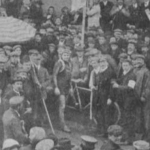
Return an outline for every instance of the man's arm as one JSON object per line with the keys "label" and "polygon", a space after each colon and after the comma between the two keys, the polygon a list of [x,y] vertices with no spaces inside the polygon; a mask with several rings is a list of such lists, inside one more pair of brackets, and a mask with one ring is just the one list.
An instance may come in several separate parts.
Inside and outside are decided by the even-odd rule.
{"label": "man's arm", "polygon": [[21,124],[19,119],[15,118],[13,118],[11,122],[11,127],[13,134],[15,138],[19,143],[24,144],[29,143],[29,138],[28,138],[26,133],[25,135],[22,131],[22,129]]}

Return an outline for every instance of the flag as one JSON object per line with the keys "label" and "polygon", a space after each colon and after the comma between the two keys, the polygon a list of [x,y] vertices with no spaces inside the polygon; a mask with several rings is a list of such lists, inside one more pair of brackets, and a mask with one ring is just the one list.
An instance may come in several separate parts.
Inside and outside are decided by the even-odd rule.
{"label": "flag", "polygon": [[72,0],[72,4],[71,9],[72,11],[76,11],[86,6],[86,0]]}

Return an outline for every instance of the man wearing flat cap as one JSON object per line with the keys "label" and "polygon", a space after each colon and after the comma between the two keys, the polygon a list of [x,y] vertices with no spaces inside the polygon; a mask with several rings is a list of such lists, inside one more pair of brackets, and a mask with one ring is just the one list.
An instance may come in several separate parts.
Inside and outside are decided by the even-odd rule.
{"label": "man wearing flat cap", "polygon": [[127,141],[132,143],[134,139],[136,130],[136,123],[135,125],[136,119],[135,115],[136,113],[137,103],[135,94],[136,76],[133,71],[132,63],[130,60],[126,59],[122,60],[122,69],[123,71],[121,76],[116,81],[112,81],[112,86],[114,90],[113,92],[117,92],[114,94],[118,96],[116,96],[116,102],[117,100],[119,107],[120,105],[121,113],[121,119],[120,119],[118,124],[124,128],[125,132],[126,132],[128,137]]}
{"label": "man wearing flat cap", "polygon": [[7,87],[4,94],[2,99],[3,109],[5,111],[9,109],[9,99],[14,96],[22,96],[23,95],[22,86],[23,82],[22,84],[22,79],[20,78],[16,77],[11,81],[11,85],[7,86]]}
{"label": "man wearing flat cap", "polygon": [[[141,120],[142,124],[142,127],[138,127],[141,129],[144,129],[144,135],[145,139],[149,140],[150,138],[149,132],[150,130],[149,120],[150,116],[149,113],[150,115],[149,109],[150,111],[150,104],[149,100],[150,92],[150,72],[147,68],[144,61],[144,56],[139,54],[138,54],[131,56],[133,57],[134,65],[134,72],[136,76],[136,82],[135,89],[137,97],[139,104],[139,108],[137,110],[137,118],[140,118],[139,123]],[[142,131],[140,129],[140,135]],[[141,115],[142,113],[142,117],[140,117]]]}
{"label": "man wearing flat cap", "polygon": [[111,85],[111,80],[116,78],[114,77],[116,77],[115,73],[110,66],[105,57],[102,57],[93,64],[97,67],[96,68],[94,67],[93,71],[91,73],[90,81],[90,85],[89,85],[92,90],[96,90],[97,88],[97,92],[95,92],[94,105],[96,111],[95,112],[94,116],[98,124],[98,128],[104,136],[105,134],[106,136],[106,131],[109,125],[113,123],[114,119],[112,113],[113,115],[113,108],[111,104],[113,100],[113,96],[111,90],[112,92]]}
{"label": "man wearing flat cap", "polygon": [[9,104],[10,108],[6,111],[5,112],[2,119],[4,128],[4,139],[10,139],[10,138],[15,140],[19,142],[19,144],[25,144],[29,142],[28,136],[24,129],[22,122],[21,124],[20,115],[20,110],[22,109],[22,105],[24,98],[24,97],[19,96],[15,96],[11,98],[10,97]]}
{"label": "man wearing flat cap", "polygon": [[145,60],[144,58],[146,66],[150,71],[150,51],[148,45],[144,44],[141,46],[141,50],[142,54],[145,58]]}
{"label": "man wearing flat cap", "polygon": [[88,63],[84,55],[84,50],[81,46],[77,46],[79,47],[76,47],[75,52],[76,50],[76,54],[77,56],[72,58],[71,60],[72,64],[72,78],[75,79],[80,79],[84,81],[85,76],[87,73]]}
{"label": "man wearing flat cap", "polygon": [[30,72],[31,77],[34,89],[33,90],[34,95],[33,100],[34,98],[33,106],[34,118],[39,124],[44,123],[42,122],[46,120],[46,117],[44,109],[42,102],[42,99],[46,100],[48,97],[48,93],[51,92],[52,88],[51,79],[47,69],[45,68],[41,65],[42,59],[43,59],[41,54],[39,54],[39,52],[35,49],[33,49],[29,51],[29,55],[31,63],[31,67]]}
{"label": "man wearing flat cap", "polygon": [[100,150],[123,150],[121,148],[117,143],[118,141],[119,143],[122,137],[123,130],[122,127],[121,127],[118,125],[113,125],[109,126],[109,127],[107,131],[108,135],[108,139],[109,140],[105,141]]}

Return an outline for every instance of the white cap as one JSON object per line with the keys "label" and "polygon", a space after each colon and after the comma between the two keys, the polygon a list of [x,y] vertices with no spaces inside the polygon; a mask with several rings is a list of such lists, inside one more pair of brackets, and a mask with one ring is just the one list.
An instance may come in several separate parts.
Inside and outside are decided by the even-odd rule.
{"label": "white cap", "polygon": [[134,147],[138,150],[149,150],[150,148],[150,144],[149,143],[145,141],[139,140],[140,141],[135,141],[133,144]]}
{"label": "white cap", "polygon": [[19,147],[20,146],[18,142],[16,140],[12,139],[6,139],[3,143],[3,145],[2,150],[16,146]]}
{"label": "white cap", "polygon": [[51,150],[54,146],[54,141],[50,139],[46,139],[41,141],[36,145],[35,150]]}
{"label": "white cap", "polygon": [[29,140],[30,138],[31,143],[38,142],[44,139],[45,137],[46,139],[46,134],[45,130],[41,127],[34,127],[30,129]]}

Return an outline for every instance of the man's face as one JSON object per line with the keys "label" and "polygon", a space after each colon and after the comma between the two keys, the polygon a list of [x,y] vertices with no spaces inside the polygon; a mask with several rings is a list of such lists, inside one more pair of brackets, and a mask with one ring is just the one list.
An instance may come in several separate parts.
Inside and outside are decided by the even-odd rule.
{"label": "man's face", "polygon": [[141,48],[142,53],[147,53],[149,49],[147,48],[149,47],[142,47],[142,50]]}
{"label": "man's face", "polygon": [[130,66],[129,62],[124,62],[123,61],[122,66],[123,71],[124,71],[128,72],[131,68],[131,64]]}
{"label": "man's face", "polygon": [[21,48],[18,48],[14,50],[18,52],[18,55],[21,55],[22,51]]}
{"label": "man's face", "polygon": [[54,8],[50,7],[52,8],[49,8],[49,13],[52,14],[54,13]]}
{"label": "man's face", "polygon": [[96,45],[92,43],[88,43],[89,48],[94,48],[95,46]]}
{"label": "man's face", "polygon": [[80,52],[79,50],[77,53],[78,57],[82,57],[84,54],[84,52],[82,51]]}
{"label": "man's face", "polygon": [[39,55],[38,53],[35,53],[31,55],[30,58],[33,63],[36,63],[38,59]]}
{"label": "man's face", "polygon": [[110,43],[116,42],[116,38],[115,37],[111,37],[110,39]]}
{"label": "man's face", "polygon": [[99,37],[99,44],[101,45],[105,43],[106,41],[107,40],[103,37]]}
{"label": "man's face", "polygon": [[118,0],[118,5],[123,5],[123,0]]}
{"label": "man's face", "polygon": [[134,44],[130,43],[129,42],[127,49],[128,54],[130,55],[135,52],[135,48]]}
{"label": "man's face", "polygon": [[55,50],[55,47],[51,46],[49,46],[49,50],[52,54]]}
{"label": "man's face", "polygon": [[61,19],[59,18],[57,18],[55,22],[57,26],[58,24],[58,26],[61,25]]}
{"label": "man's face", "polygon": [[144,39],[145,43],[148,44],[150,43],[150,37],[146,36]]}
{"label": "man's face", "polygon": [[102,68],[102,69],[107,67],[108,65],[107,61],[103,60],[105,61],[101,61],[100,64],[100,68]]}
{"label": "man's face", "polygon": [[111,48],[112,50],[116,50],[118,47],[119,46],[115,44],[111,44]]}
{"label": "man's face", "polygon": [[99,67],[99,63],[95,61],[92,62],[92,66],[95,70],[96,69]]}
{"label": "man's face", "polygon": [[23,63],[23,67],[26,71],[27,69],[27,73],[31,68],[31,62],[27,62]]}
{"label": "man's face", "polygon": [[35,37],[36,42],[41,42],[41,37],[38,33]]}
{"label": "man's face", "polygon": [[18,81],[13,84],[13,88],[18,91],[21,91],[23,86],[22,82],[20,81]]}
{"label": "man's face", "polygon": [[69,61],[70,55],[71,54],[65,53],[62,54],[62,59],[67,62]]}
{"label": "man's face", "polygon": [[117,39],[121,38],[122,35],[120,34],[122,33],[116,32],[115,31],[114,35]]}

